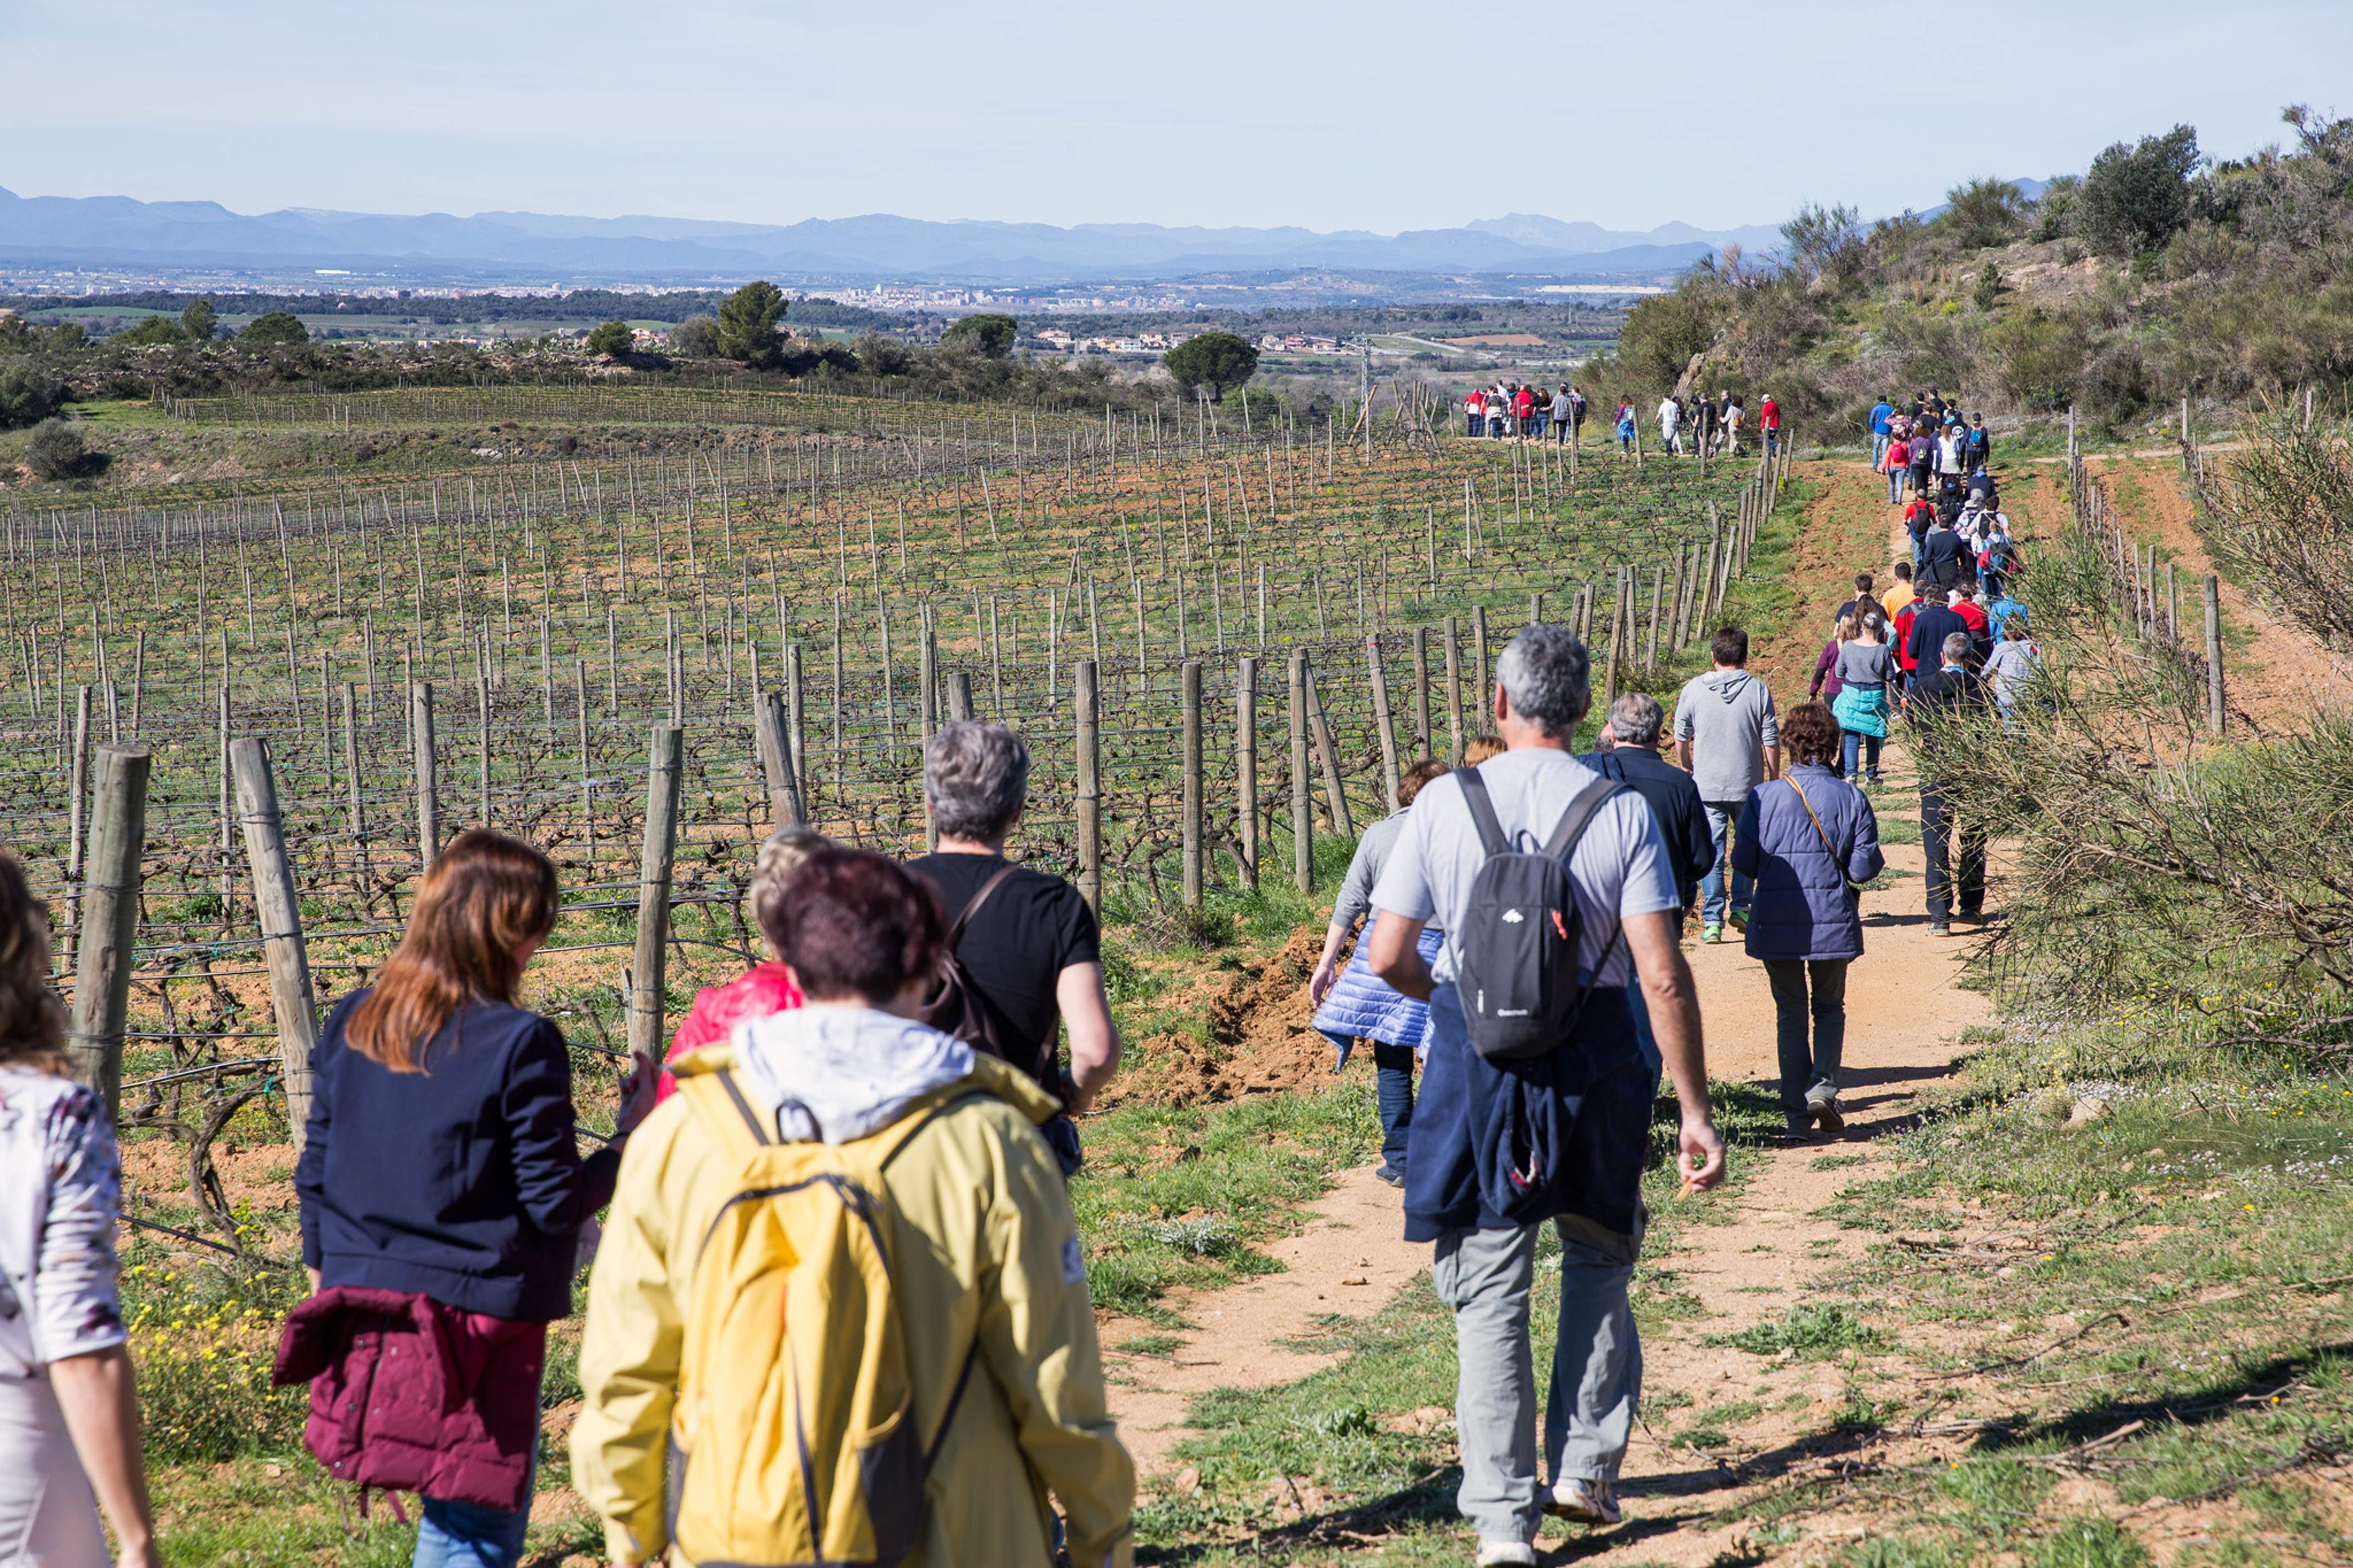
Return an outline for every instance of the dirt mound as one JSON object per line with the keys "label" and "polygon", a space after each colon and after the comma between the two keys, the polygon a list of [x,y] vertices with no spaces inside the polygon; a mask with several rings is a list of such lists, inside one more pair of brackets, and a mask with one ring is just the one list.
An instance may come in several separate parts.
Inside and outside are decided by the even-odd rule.
{"label": "dirt mound", "polygon": [[1313,1028],[1303,988],[1322,949],[1323,928],[1304,925],[1294,931],[1279,950],[1236,973],[1203,981],[1179,1001],[1180,1010],[1206,1020],[1208,1040],[1187,1031],[1166,1031],[1145,1037],[1136,1047],[1148,1070],[1113,1099],[1133,1095],[1179,1105],[1222,1101],[1244,1095],[1292,1089],[1330,1074],[1331,1047]]}

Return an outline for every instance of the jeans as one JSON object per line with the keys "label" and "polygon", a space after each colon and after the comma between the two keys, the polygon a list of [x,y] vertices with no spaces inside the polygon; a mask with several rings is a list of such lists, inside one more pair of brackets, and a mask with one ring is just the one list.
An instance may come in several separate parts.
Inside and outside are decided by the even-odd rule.
{"label": "jeans", "polygon": [[[1538,1233],[1534,1227],[1450,1231],[1437,1241],[1431,1273],[1435,1293],[1455,1313],[1458,1344],[1458,1439],[1462,1472],[1456,1505],[1482,1542],[1534,1542],[1544,1500],[1537,1476],[1530,1306]],[[1643,1364],[1627,1291],[1640,1236],[1615,1248],[1585,1238],[1574,1221],[1557,1222],[1561,1230],[1561,1301],[1550,1391],[1544,1415],[1544,1444],[1554,1483],[1571,1477],[1614,1482],[1625,1453],[1639,1400]]]}
{"label": "jeans", "polygon": [[1874,432],[1872,439],[1873,463],[1875,468],[1883,463],[1890,440],[1889,435],[1882,432]]}
{"label": "jeans", "polygon": [[1902,469],[1891,468],[1887,472],[1889,504],[1894,505],[1900,502],[1904,474]]}
{"label": "jeans", "polygon": [[[1702,926],[1722,926],[1727,914],[1726,887],[1726,858],[1733,828],[1743,806],[1741,802],[1703,804],[1708,819],[1715,858],[1701,884]],[[1729,912],[1746,921],[1753,891],[1753,880],[1746,874],[1734,869],[1730,874]]]}
{"label": "jeans", "polygon": [[1874,782],[1879,775],[1883,737],[1841,729],[1841,776],[1852,780],[1855,778],[1859,754],[1867,759],[1866,765],[1868,777]]}
{"label": "jeans", "polygon": [[[1780,1099],[1786,1115],[1794,1121],[1805,1117],[1808,1092],[1820,1085],[1836,1092],[1842,1055],[1848,960],[1767,960],[1763,961],[1777,1012],[1777,1047],[1780,1077]],[[1809,1050],[1809,1017],[1812,1029]]]}
{"label": "jeans", "polygon": [[1466,415],[1467,435],[1475,438],[1483,436],[1483,416],[1473,414]]}
{"label": "jeans", "polygon": [[[1378,1112],[1383,1132],[1381,1150],[1383,1173],[1402,1181],[1406,1169],[1406,1153],[1414,1103],[1414,1074],[1417,1058],[1416,1048],[1376,1040],[1372,1042],[1376,1071]],[[1336,1048],[1335,1073],[1341,1069],[1354,1048],[1355,1039],[1327,1029],[1317,1030]]]}
{"label": "jeans", "polygon": [[1948,921],[1957,902],[1957,910],[1964,918],[1974,918],[1981,912],[1985,895],[1985,837],[1981,828],[1973,828],[1965,823],[1957,826],[1957,867],[1954,866],[1956,821],[1950,806],[1940,791],[1924,786],[1920,792],[1920,823],[1926,860],[1926,887],[1928,913],[1933,922]]}
{"label": "jeans", "polygon": [[[479,1504],[426,1498],[411,1568],[514,1568],[521,1559],[530,1519],[528,1502],[522,1510],[513,1511]],[[535,1487],[536,1454],[532,1469]]]}
{"label": "jeans", "polygon": [[[1642,987],[1629,955],[1626,991],[1636,1045],[1654,1096],[1662,1073],[1662,1056],[1656,1043]],[[1682,911],[1677,911],[1679,924]]]}

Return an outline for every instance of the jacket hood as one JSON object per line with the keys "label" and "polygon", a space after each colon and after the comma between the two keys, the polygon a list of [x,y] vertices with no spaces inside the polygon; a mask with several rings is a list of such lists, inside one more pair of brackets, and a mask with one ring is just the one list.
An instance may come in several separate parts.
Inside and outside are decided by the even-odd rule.
{"label": "jacket hood", "polygon": [[1733,705],[1755,679],[1744,669],[1711,670],[1703,679],[1707,688],[1715,693],[1725,706]]}
{"label": "jacket hood", "polygon": [[892,1123],[920,1101],[961,1083],[996,1095],[1040,1125],[1060,1112],[1060,1101],[1018,1070],[927,1026],[867,1008],[807,1007],[739,1024],[729,1040],[675,1058],[670,1067],[681,1079],[733,1067],[747,1095],[776,1110],[786,1137],[839,1143],[867,1136]]}
{"label": "jacket hood", "polygon": [[871,1007],[807,1006],[738,1024],[732,1034],[746,1096],[776,1110],[780,1134],[787,1141],[817,1140],[836,1145],[866,1137],[896,1121],[913,1102],[971,1075],[975,1054],[969,1045],[930,1026]]}

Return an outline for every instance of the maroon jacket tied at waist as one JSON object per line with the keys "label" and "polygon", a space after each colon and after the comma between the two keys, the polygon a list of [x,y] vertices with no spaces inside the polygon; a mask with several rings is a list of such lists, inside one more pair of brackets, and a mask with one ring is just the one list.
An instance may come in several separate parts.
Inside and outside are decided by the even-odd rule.
{"label": "maroon jacket tied at waist", "polygon": [[272,1373],[275,1384],[311,1384],[305,1445],[332,1475],[369,1487],[517,1511],[528,1507],[532,1461],[539,1428],[539,1389],[544,1357],[544,1323],[467,1313],[410,1292],[335,1286],[311,1297],[290,1312]]}

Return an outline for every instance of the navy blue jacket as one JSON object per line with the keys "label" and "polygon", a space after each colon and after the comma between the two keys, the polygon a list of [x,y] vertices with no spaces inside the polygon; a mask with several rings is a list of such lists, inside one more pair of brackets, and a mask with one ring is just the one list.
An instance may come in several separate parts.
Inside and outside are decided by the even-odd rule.
{"label": "navy blue jacket", "polygon": [[1975,635],[1968,621],[1947,604],[1936,602],[1915,613],[1905,651],[1921,674],[1936,671],[1941,665],[1945,637],[1957,631],[1969,637],[1972,647],[1971,659],[1975,661]]}
{"label": "navy blue jacket", "polygon": [[[1749,793],[1737,822],[1731,854],[1733,868],[1756,881],[1746,939],[1746,952],[1760,960],[1835,960],[1858,958],[1863,952],[1858,898],[1847,888],[1847,880],[1867,881],[1884,866],[1873,811],[1863,792],[1819,763],[1798,763],[1788,769],[1787,778],[1759,785]],[[1805,808],[1809,803],[1820,823],[1820,833]]]}
{"label": "navy blue jacket", "polygon": [[1658,823],[1674,867],[1679,893],[1686,910],[1694,903],[1700,883],[1715,859],[1715,849],[1702,798],[1691,774],[1669,763],[1651,747],[1627,745],[1583,754],[1578,758],[1605,778],[1622,780],[1649,804]]}
{"label": "navy blue jacket", "polygon": [[1438,985],[1430,999],[1430,1043],[1409,1136],[1404,1205],[1408,1242],[1435,1241],[1450,1230],[1514,1228],[1574,1215],[1623,1243],[1630,1262],[1643,1226],[1639,1184],[1650,1144],[1650,1116],[1656,1079],[1641,1070],[1624,987],[1594,988],[1572,1037],[1546,1056],[1504,1062],[1481,1058],[1470,1043],[1455,986]]}
{"label": "navy blue jacket", "polygon": [[577,1230],[613,1195],[620,1158],[617,1148],[601,1148],[583,1161],[576,1149],[568,1050],[554,1025],[523,1009],[479,1000],[461,1010],[420,1054],[424,1072],[397,1074],[347,1047],[344,1027],[364,990],[337,1004],[312,1058],[312,1099],[306,1142],[296,1173],[305,1264],[322,1270],[322,1287],[354,1286],[417,1293],[452,1308],[505,1319],[551,1321],[569,1314]]}

